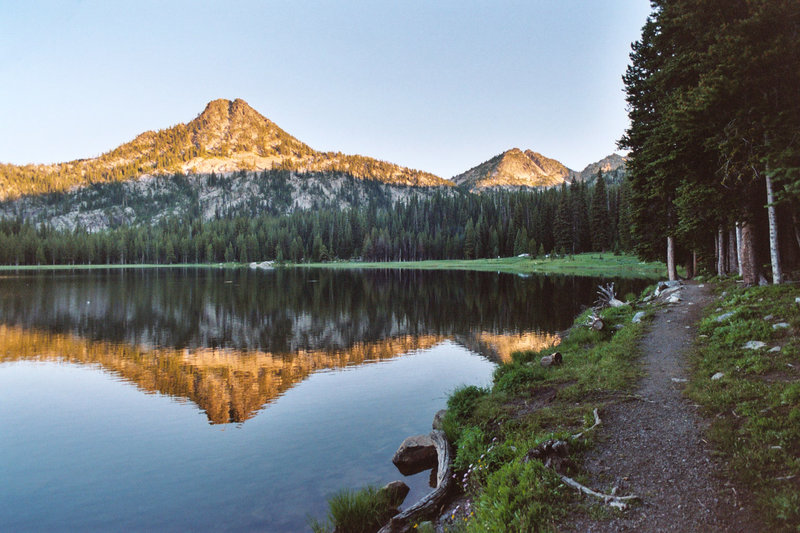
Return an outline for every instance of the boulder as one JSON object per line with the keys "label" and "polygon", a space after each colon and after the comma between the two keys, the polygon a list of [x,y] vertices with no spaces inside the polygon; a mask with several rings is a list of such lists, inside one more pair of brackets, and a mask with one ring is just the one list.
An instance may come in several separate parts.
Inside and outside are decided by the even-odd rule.
{"label": "boulder", "polygon": [[647,314],[643,311],[639,311],[634,315],[632,319],[632,323],[640,323],[645,316]]}
{"label": "boulder", "polygon": [[392,507],[398,508],[403,502],[410,491],[410,488],[402,481],[397,480],[389,483],[380,489],[380,491],[386,494],[390,501]]}
{"label": "boulder", "polygon": [[436,412],[433,419],[432,425],[432,429],[437,430],[443,430],[443,423],[447,410],[443,409]]}
{"label": "boulder", "polygon": [[437,463],[437,451],[431,436],[427,435],[419,435],[406,438],[395,453],[392,459],[393,463],[404,476],[412,475],[434,467]]}

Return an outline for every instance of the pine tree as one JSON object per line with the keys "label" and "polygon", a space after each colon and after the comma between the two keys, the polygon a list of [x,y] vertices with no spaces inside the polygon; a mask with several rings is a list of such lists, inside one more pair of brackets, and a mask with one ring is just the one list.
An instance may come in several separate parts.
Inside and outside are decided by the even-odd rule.
{"label": "pine tree", "polygon": [[598,171],[592,195],[591,206],[591,242],[593,251],[604,251],[608,250],[610,243],[611,222],[608,209],[605,182],[602,171]]}

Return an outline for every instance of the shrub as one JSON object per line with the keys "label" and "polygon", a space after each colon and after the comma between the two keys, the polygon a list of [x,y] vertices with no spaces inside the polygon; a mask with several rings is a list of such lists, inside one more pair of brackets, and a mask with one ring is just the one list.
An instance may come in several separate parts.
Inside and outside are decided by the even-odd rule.
{"label": "shrub", "polygon": [[371,486],[358,490],[345,489],[332,496],[328,501],[329,508],[327,524],[312,520],[309,527],[316,533],[323,533],[331,531],[345,531],[355,533],[372,533],[376,531],[394,515],[394,509],[388,494]]}

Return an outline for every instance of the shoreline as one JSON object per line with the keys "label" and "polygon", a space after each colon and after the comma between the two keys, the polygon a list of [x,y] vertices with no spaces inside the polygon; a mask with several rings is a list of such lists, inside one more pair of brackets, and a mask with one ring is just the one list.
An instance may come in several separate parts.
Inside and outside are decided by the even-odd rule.
{"label": "shoreline", "polygon": [[[531,274],[545,274],[598,277],[639,278],[656,280],[663,278],[666,272],[666,266],[659,262],[643,263],[632,256],[607,253],[586,253],[568,257],[532,259],[525,257],[511,257],[494,259],[402,261],[379,262],[339,261],[320,263],[283,263],[273,268],[313,268],[375,270],[384,269],[482,271],[522,275]],[[234,263],[229,263],[115,264],[37,265],[0,265],[0,272],[75,270],[183,268],[251,268],[251,263]]]}

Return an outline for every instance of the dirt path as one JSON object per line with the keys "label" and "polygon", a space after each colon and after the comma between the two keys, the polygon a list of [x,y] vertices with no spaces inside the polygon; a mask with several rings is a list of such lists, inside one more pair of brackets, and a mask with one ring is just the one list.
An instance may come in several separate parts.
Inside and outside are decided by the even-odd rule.
{"label": "dirt path", "polygon": [[636,493],[642,501],[622,513],[608,512],[609,518],[595,520],[585,514],[576,515],[560,527],[562,531],[591,532],[630,531],[698,531],[761,531],[754,516],[743,507],[742,494],[716,477],[720,469],[712,456],[703,435],[708,423],[699,416],[697,408],[684,398],[681,391],[688,376],[688,352],[696,334],[695,327],[703,308],[712,301],[706,290],[697,284],[686,284],[681,292],[681,302],[659,309],[642,343],[645,374],[635,395],[640,398],[606,407],[601,414],[603,422],[597,446],[587,453],[582,469],[589,477],[588,485],[606,491],[617,485],[619,494]]}

